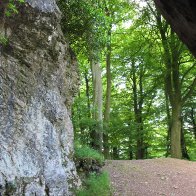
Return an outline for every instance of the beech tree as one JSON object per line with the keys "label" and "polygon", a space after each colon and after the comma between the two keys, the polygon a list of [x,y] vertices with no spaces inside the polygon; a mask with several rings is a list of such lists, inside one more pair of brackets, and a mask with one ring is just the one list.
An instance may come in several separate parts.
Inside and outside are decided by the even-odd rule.
{"label": "beech tree", "polygon": [[[181,149],[181,139],[182,119],[181,115],[183,106],[186,102],[191,96],[196,84],[196,78],[194,78],[190,85],[185,89],[183,94],[184,78],[189,71],[195,66],[195,62],[193,61],[185,72],[186,73],[181,73],[180,66],[182,66],[182,59],[184,54],[184,46],[179,40],[175,34],[170,28],[168,24],[164,22],[159,13],[158,12],[156,17],[157,21],[157,25],[159,30],[164,51],[164,60],[166,68],[165,73],[165,80],[166,94],[168,97],[170,102],[171,108],[171,153],[172,157],[177,158],[181,158],[182,154]],[[186,59],[183,63],[186,63]],[[189,61],[192,59],[188,59]]]}
{"label": "beech tree", "polygon": [[[78,54],[82,51],[78,49],[83,47],[85,54],[85,58],[88,59],[92,74],[93,96],[93,105],[92,116],[91,116],[94,120],[94,125],[91,129],[91,134],[90,132],[91,139],[91,143],[92,147],[102,152],[103,146],[103,100],[101,70],[101,61],[102,51],[104,47],[105,41],[105,32],[104,27],[106,26],[106,22],[103,4],[98,1],[80,1],[77,0],[73,1],[60,1],[60,6],[65,14],[62,21],[66,24],[63,25],[64,29],[63,28],[64,32],[68,34],[75,50]],[[91,105],[88,105],[89,110]],[[87,83],[87,76],[86,81]]]}

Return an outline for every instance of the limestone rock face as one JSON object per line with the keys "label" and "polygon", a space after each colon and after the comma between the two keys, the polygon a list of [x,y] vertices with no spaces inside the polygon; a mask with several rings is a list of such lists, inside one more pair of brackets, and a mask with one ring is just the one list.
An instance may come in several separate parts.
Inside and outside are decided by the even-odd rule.
{"label": "limestone rock face", "polygon": [[158,8],[166,19],[171,25],[173,29],[178,35],[182,41],[186,44],[195,57],[196,55],[196,1],[194,0],[154,0]]}
{"label": "limestone rock face", "polygon": [[27,0],[26,3],[19,7],[19,14],[6,18],[1,15],[0,22],[0,34],[8,37],[9,42],[6,46],[1,46],[0,61],[0,191],[0,195],[19,196],[26,195],[28,196],[33,195],[41,196],[45,195],[56,196],[63,196],[72,195],[72,190],[79,182],[76,173],[75,166],[72,160],[73,152],[73,131],[70,113],[70,108],[73,96],[77,90],[78,82],[78,77],[76,61],[72,55],[71,49],[65,40],[60,28],[60,12],[56,4],[55,0]]}

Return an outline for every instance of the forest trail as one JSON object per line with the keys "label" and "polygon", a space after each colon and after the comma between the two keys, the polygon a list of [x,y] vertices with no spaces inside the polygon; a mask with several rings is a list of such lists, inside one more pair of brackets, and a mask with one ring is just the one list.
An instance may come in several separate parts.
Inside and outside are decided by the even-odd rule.
{"label": "forest trail", "polygon": [[191,162],[183,160],[179,160],[170,158],[161,158],[159,159],[137,160],[107,160],[105,165],[104,170],[108,172],[111,180],[111,184],[113,193],[113,196],[168,196],[196,196],[196,162]]}

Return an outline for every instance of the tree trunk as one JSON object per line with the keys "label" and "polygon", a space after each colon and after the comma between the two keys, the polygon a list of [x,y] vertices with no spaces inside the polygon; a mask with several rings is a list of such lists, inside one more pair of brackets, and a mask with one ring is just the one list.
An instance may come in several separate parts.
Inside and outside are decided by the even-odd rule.
{"label": "tree trunk", "polygon": [[133,149],[132,145],[129,145],[129,159],[132,160],[133,158]]}
{"label": "tree trunk", "polygon": [[188,154],[187,147],[186,149],[186,144],[185,140],[183,127],[181,127],[181,144],[182,154],[182,158],[190,160],[190,158]]}
{"label": "tree trunk", "polygon": [[193,131],[195,140],[196,140],[196,122],[194,113],[194,109],[192,106],[191,111],[191,119],[193,127]]}
{"label": "tree trunk", "polygon": [[139,138],[138,140],[137,138],[137,150],[136,159],[144,159],[145,151],[143,145],[143,138]]}
{"label": "tree trunk", "polygon": [[171,138],[171,117],[169,105],[169,98],[166,90],[166,86],[165,88],[165,104],[167,116],[167,128],[168,126],[167,135],[166,142],[167,140],[167,146],[166,155],[164,156],[168,157],[171,153],[170,150],[171,152],[171,142],[170,144]]}
{"label": "tree trunk", "polygon": [[169,101],[171,105],[172,109],[171,120],[171,156],[174,158],[181,158],[182,155],[181,150],[181,113],[182,105],[181,88],[180,79],[179,62],[180,54],[179,47],[176,47],[180,44],[179,42],[175,37],[174,33],[170,28],[170,32],[169,36],[167,32],[168,30],[168,25],[163,23],[161,15],[157,11],[157,15],[156,17],[157,21],[157,25],[161,36],[162,45],[164,50],[164,61],[166,70],[165,73],[165,89],[166,93],[164,94],[168,95]]}
{"label": "tree trunk", "polygon": [[115,145],[115,147],[113,147],[113,158],[114,160],[118,160],[119,158],[119,154],[118,149]]}
{"label": "tree trunk", "polygon": [[176,104],[176,105],[172,107],[172,118],[171,135],[171,155],[173,158],[177,158],[181,159],[182,155],[181,148],[181,125],[182,127],[181,120],[181,108],[180,104]]}
{"label": "tree trunk", "polygon": [[90,89],[89,84],[88,73],[86,69],[84,75],[85,76],[85,80],[86,90],[87,103],[88,117],[90,118],[91,117],[90,104]]}
{"label": "tree trunk", "polygon": [[[81,137],[80,140],[82,144],[86,144],[86,140],[84,131],[84,127],[80,124],[82,123],[79,123],[79,125],[80,131],[79,129]],[[79,102],[76,107],[77,107],[78,121],[81,122],[82,119],[81,114],[81,108]],[[80,93],[79,91],[78,95],[79,99],[81,97]]]}
{"label": "tree trunk", "polygon": [[109,142],[109,138],[108,133],[103,133],[103,141],[104,155],[105,159],[109,159],[110,157],[110,153]]}
{"label": "tree trunk", "polygon": [[[133,84],[132,88],[133,92],[134,110],[135,119],[136,129],[136,141],[137,139],[136,159],[143,159],[145,154],[144,152],[143,135],[143,130],[142,113],[143,97],[142,93],[143,89],[142,88],[142,81],[141,72],[140,74],[139,85],[140,89],[138,91],[137,85],[136,68],[133,62],[132,65],[132,78]],[[139,95],[141,96],[138,96]]]}
{"label": "tree trunk", "polygon": [[136,117],[137,127],[137,150],[136,159],[144,159],[145,157],[145,152],[144,139],[144,135],[142,116],[142,108],[140,108]]}
{"label": "tree trunk", "polygon": [[104,156],[106,159],[109,158],[109,138],[108,134],[109,124],[110,116],[111,98],[111,85],[112,87],[111,78],[111,29],[112,25],[108,31],[108,39],[107,46],[106,63],[106,69],[107,83],[106,96],[105,107],[104,118],[104,122],[106,127],[105,131],[103,135],[104,147]]}
{"label": "tree trunk", "polygon": [[92,145],[92,147],[100,152],[102,152],[103,146],[103,125],[102,108],[103,104],[102,97],[102,85],[101,74],[101,70],[99,62],[95,60],[91,59],[92,76],[93,82],[93,117],[96,123],[95,127],[94,128],[91,133]]}

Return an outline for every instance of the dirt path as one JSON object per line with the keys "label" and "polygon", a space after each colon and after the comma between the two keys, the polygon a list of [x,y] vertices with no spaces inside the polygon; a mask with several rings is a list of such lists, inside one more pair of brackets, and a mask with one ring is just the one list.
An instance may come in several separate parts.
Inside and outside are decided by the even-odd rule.
{"label": "dirt path", "polygon": [[160,195],[165,196],[196,196],[196,162],[192,162],[168,158],[166,159],[161,159],[139,160],[126,161],[118,160],[120,161],[112,160],[108,160],[105,165],[104,170],[108,171],[110,176],[113,190],[113,196],[156,196]]}

